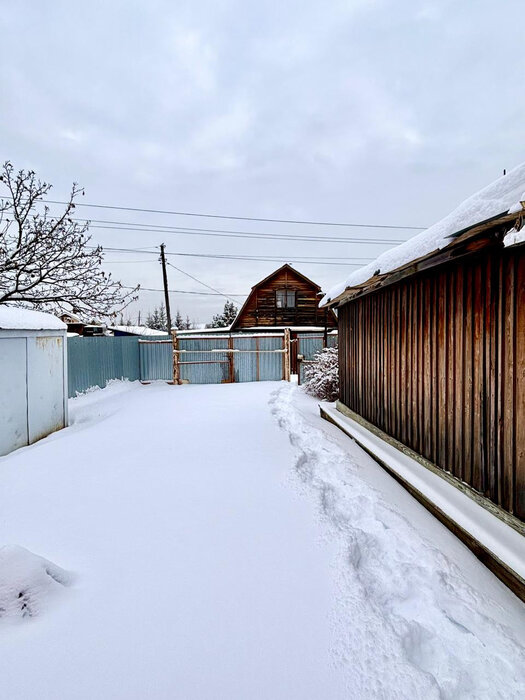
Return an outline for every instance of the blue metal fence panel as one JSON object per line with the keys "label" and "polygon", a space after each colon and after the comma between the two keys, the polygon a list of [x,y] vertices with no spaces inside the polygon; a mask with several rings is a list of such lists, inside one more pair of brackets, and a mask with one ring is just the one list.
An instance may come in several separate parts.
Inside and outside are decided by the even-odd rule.
{"label": "blue metal fence panel", "polygon": [[[246,382],[257,381],[257,356],[255,352],[239,352],[233,354],[234,370],[234,382]],[[241,351],[256,350],[257,341],[252,337],[233,337],[233,349]]]}
{"label": "blue metal fence panel", "polygon": [[[302,355],[305,360],[310,360],[314,359],[315,354],[323,349],[324,345],[324,335],[317,333],[298,333],[298,347],[297,351],[299,355]],[[338,334],[328,334],[327,339],[327,347],[336,347],[338,339]],[[305,365],[299,363],[299,382],[301,385],[304,381],[304,375]]]}
{"label": "blue metal fence panel", "polygon": [[[193,338],[179,337],[179,349],[186,352],[180,352],[180,378],[194,384],[204,384],[223,383],[229,381],[229,362],[227,353],[219,352],[219,349],[228,349],[228,338]],[[215,350],[216,352],[198,352]]]}
{"label": "blue metal fence panel", "polygon": [[163,380],[168,381],[173,380],[173,364],[172,341],[148,341],[144,342],[139,342],[140,362],[140,380],[145,381]]}
{"label": "blue metal fence panel", "polygon": [[[271,352],[261,352],[259,356],[259,380],[263,381],[276,380],[282,380],[284,377],[283,353]],[[278,350],[283,350],[283,337],[258,338],[259,348],[261,351]]]}
{"label": "blue metal fence panel", "polygon": [[71,397],[94,386],[105,387],[108,381],[112,379],[123,379],[136,380],[140,378],[139,354],[138,338],[130,337],[74,337],[68,339],[68,382],[69,396]]}
{"label": "blue metal fence panel", "polygon": [[298,334],[298,354],[303,356],[303,358],[309,360],[313,359],[314,355],[324,347],[324,337],[318,333],[316,334]]}

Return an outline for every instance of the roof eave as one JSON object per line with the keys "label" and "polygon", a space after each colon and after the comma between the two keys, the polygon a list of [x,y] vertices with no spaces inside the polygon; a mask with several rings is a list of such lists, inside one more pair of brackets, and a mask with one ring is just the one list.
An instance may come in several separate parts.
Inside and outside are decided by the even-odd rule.
{"label": "roof eave", "polygon": [[336,308],[356,297],[370,293],[379,288],[383,287],[452,259],[456,259],[475,252],[475,241],[486,235],[493,228],[501,229],[500,233],[495,232],[497,237],[492,239],[502,244],[502,242],[508,223],[515,225],[523,218],[525,207],[522,203],[522,212],[505,212],[480,222],[448,236],[451,241],[445,248],[437,249],[406,264],[383,274],[375,275],[359,285],[348,287],[336,297],[323,304],[321,308]]}

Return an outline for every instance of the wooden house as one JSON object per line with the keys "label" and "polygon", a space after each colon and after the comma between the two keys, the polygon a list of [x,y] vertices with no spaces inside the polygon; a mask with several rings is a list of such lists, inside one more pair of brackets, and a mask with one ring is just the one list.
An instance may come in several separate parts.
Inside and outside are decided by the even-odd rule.
{"label": "wooden house", "polygon": [[290,367],[292,374],[298,373],[298,356],[301,350],[300,336],[306,332],[318,332],[324,336],[324,346],[329,331],[337,328],[337,317],[332,309],[319,309],[319,299],[322,294],[321,289],[317,284],[293,268],[289,264],[285,264],[252,287],[251,292],[240,310],[230,329],[232,331],[257,331],[290,329],[291,344]]}
{"label": "wooden house", "polygon": [[267,328],[286,328],[307,330],[308,328],[327,329],[337,328],[337,318],[331,309],[319,309],[319,302],[321,289],[317,284],[293,268],[289,264],[285,264],[252,287],[251,291],[231,327],[232,332],[244,329],[255,330]]}
{"label": "wooden house", "polygon": [[[452,483],[524,535],[525,503],[525,238],[521,230],[525,216],[525,164],[465,202],[442,222],[385,255],[327,294],[322,305],[338,309],[339,331],[340,397],[337,407],[340,412]],[[496,571],[504,580],[508,572]],[[520,595],[525,595],[522,578]]]}

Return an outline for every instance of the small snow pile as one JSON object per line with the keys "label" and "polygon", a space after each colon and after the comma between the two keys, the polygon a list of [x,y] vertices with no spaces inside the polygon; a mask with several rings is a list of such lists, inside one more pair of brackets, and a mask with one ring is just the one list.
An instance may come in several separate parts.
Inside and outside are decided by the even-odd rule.
{"label": "small snow pile", "polygon": [[63,587],[71,584],[71,575],[67,572],[49,561],[32,553],[23,547],[12,545],[0,546],[0,622],[8,619],[12,620],[34,617],[44,610],[50,600],[58,595]]}
{"label": "small snow pile", "polygon": [[525,226],[519,230],[513,228],[507,232],[503,241],[505,247],[509,247],[515,245],[525,242]]}
{"label": "small snow pile", "polygon": [[338,349],[337,347],[326,348],[316,353],[311,364],[306,364],[304,371],[305,378],[304,383],[304,388],[307,393],[322,400],[331,401],[335,401],[339,396]]}
{"label": "small snow pile", "polygon": [[452,242],[450,236],[487,219],[506,213],[518,213],[522,211],[525,200],[525,162],[467,199],[448,215],[424,231],[398,246],[386,251],[371,263],[355,271],[344,281],[332,287],[319,303],[321,307],[337,297],[347,289],[364,283],[376,275],[391,272],[419,258],[444,248]]}

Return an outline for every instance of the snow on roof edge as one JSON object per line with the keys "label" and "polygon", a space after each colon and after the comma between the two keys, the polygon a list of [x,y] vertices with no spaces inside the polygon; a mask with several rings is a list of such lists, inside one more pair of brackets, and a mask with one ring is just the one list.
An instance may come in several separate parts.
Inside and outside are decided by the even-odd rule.
{"label": "snow on roof edge", "polygon": [[40,311],[4,304],[0,304],[0,329],[5,330],[67,330],[66,324],[52,314]]}
{"label": "snow on roof edge", "polygon": [[525,201],[525,162],[508,172],[465,200],[449,214],[424,231],[414,236],[403,243],[384,252],[372,262],[351,273],[347,279],[333,286],[320,301],[319,307],[325,306],[338,297],[346,290],[366,282],[376,275],[391,272],[417,259],[428,255],[449,245],[451,235],[497,215],[509,213],[517,213],[522,210],[521,202]]}

